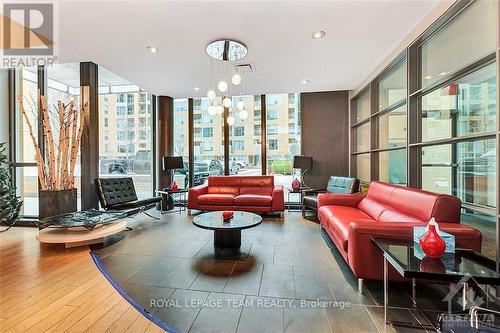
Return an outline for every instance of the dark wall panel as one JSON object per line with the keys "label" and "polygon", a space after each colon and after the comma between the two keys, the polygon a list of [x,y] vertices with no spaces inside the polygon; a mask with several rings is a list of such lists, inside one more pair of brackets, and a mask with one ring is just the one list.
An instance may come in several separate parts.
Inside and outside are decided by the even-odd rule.
{"label": "dark wall panel", "polygon": [[348,176],[349,172],[348,167],[348,158],[349,154],[348,143],[349,134],[348,109],[349,98],[348,91],[334,91],[330,92],[301,93],[302,144],[302,155],[313,157],[313,169],[306,174],[305,179],[306,184],[314,188],[325,188],[330,176]]}

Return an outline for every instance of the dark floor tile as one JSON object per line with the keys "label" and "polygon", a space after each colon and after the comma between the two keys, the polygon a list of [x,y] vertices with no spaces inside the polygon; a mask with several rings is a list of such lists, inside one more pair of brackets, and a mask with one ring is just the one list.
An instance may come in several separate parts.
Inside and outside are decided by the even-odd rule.
{"label": "dark floor tile", "polygon": [[281,297],[286,298],[295,298],[295,289],[292,266],[286,265],[264,264],[263,272],[259,294],[259,296]]}
{"label": "dark floor tile", "polygon": [[283,325],[284,309],[276,304],[282,299],[274,299],[262,297],[247,296],[245,300],[245,306],[242,311],[237,330],[238,333],[253,333],[257,332],[266,333],[276,333],[283,332]]}
{"label": "dark floor tile", "polygon": [[279,245],[283,244],[283,233],[279,231],[264,231],[263,234],[261,241],[261,244],[269,244],[274,245],[278,244]]}
{"label": "dark floor tile", "polygon": [[284,307],[284,332],[296,332],[300,333],[305,332],[327,333],[331,332],[326,311],[325,308],[309,307],[301,305],[301,301],[294,300],[291,307]]}
{"label": "dark floor tile", "polygon": [[188,289],[193,282],[204,268],[204,261],[193,259],[182,259],[159,283],[160,286],[183,289]]}
{"label": "dark floor tile", "polygon": [[168,299],[173,293],[175,289],[160,287],[155,287],[138,285],[128,284],[122,284],[123,287],[129,296],[130,296],[143,306],[143,308],[152,313],[156,312],[159,309],[155,306]]}
{"label": "dark floor tile", "polygon": [[171,326],[178,332],[188,332],[201,309],[202,302],[208,297],[209,293],[207,292],[184,290],[176,290],[165,304],[166,305],[159,308],[155,314],[158,318]]}
{"label": "dark floor tile", "polygon": [[[384,320],[384,311],[383,307],[378,307],[368,306],[366,307],[379,331],[379,332],[388,333],[398,332],[399,333],[426,333],[426,330],[419,328],[411,328],[400,326],[385,325]],[[407,322],[418,324],[420,323],[417,320],[411,313],[408,309],[394,308],[389,308],[388,316],[388,320]]]}
{"label": "dark floor tile", "polygon": [[219,248],[213,245],[213,243],[208,242],[195,256],[195,258],[200,259],[207,259],[214,260],[212,259],[223,260],[232,260],[234,261],[245,260],[248,258],[251,247],[251,243],[242,243],[240,247],[232,249],[227,249]]}
{"label": "dark floor tile", "polygon": [[222,291],[224,288],[234,268],[235,262],[225,261],[220,261],[215,260],[211,261],[204,262],[204,267],[203,269],[189,288],[193,290],[214,291]]}
{"label": "dark floor tile", "polygon": [[[398,307],[412,307],[413,303],[410,296],[404,287],[404,284],[396,282],[389,282],[388,294],[389,300],[389,306]],[[374,298],[378,305],[384,305],[383,281],[363,281],[366,288]]]}
{"label": "dark floor tile", "polygon": [[294,245],[275,245],[274,262],[274,264],[287,265],[293,265],[298,263],[299,259],[299,250],[298,246]]}
{"label": "dark floor tile", "polygon": [[254,259],[257,263],[266,264],[272,264],[274,259],[274,245],[272,244],[253,243],[249,253],[249,256]]}
{"label": "dark floor tile", "polygon": [[327,279],[327,274],[319,267],[312,269],[307,266],[293,266],[295,289],[297,298],[302,299],[317,300],[315,299],[330,300],[334,300],[334,298]]}
{"label": "dark floor tile", "polygon": [[149,256],[138,255],[116,254],[110,254],[102,259],[102,263],[107,271],[113,278],[119,282],[125,282],[133,275],[156,258]]}
{"label": "dark floor tile", "polygon": [[237,262],[229,279],[224,289],[225,292],[237,293],[241,294],[252,295],[258,295],[260,285],[261,281],[263,268],[263,264],[259,264],[252,260],[248,260],[243,262]]}
{"label": "dark floor tile", "polygon": [[195,333],[199,332],[208,333],[212,332],[217,333],[231,333],[236,331],[241,312],[243,308],[242,304],[244,303],[244,295],[216,293],[211,293],[207,300],[214,302],[220,302],[221,307],[211,305],[203,307],[189,331],[191,333]]}
{"label": "dark floor tile", "polygon": [[150,263],[146,265],[128,279],[127,282],[134,284],[157,286],[160,282],[182,259],[178,258],[161,257],[155,259]]}
{"label": "dark floor tile", "polygon": [[360,305],[354,305],[347,307],[327,307],[326,310],[331,328],[333,332],[345,332],[356,333],[377,332],[377,328],[370,315],[364,306]]}

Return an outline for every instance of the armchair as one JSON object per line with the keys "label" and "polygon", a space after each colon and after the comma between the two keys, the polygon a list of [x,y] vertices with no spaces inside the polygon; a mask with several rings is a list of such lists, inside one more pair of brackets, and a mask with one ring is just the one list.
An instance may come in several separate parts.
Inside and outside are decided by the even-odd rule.
{"label": "armchair", "polygon": [[321,193],[352,194],[359,192],[359,181],[357,178],[341,177],[331,176],[329,180],[326,188],[322,189],[312,189],[303,191],[302,206],[302,216],[305,217],[307,210],[311,210],[317,213],[318,207],[318,194]]}

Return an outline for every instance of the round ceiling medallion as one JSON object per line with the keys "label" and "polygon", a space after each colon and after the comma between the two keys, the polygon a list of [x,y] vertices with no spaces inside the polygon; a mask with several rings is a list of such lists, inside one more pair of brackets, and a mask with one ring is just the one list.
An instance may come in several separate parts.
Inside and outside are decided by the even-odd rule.
{"label": "round ceiling medallion", "polygon": [[238,41],[229,39],[219,39],[221,40],[216,40],[207,45],[206,50],[207,54],[211,57],[217,60],[224,61],[237,61],[243,59],[247,54],[248,50],[246,46],[242,43]]}

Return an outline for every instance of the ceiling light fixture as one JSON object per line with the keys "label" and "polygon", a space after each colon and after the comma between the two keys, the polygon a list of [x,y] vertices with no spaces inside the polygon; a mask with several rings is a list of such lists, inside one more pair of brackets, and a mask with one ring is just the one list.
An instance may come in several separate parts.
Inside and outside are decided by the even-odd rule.
{"label": "ceiling light fixture", "polygon": [[150,51],[148,52],[155,54],[153,53],[158,53],[159,49],[155,47],[151,46],[149,46],[145,48],[147,49],[145,50]]}
{"label": "ceiling light fixture", "polygon": [[301,83],[304,84],[308,84],[309,82],[309,80],[302,80]]}
{"label": "ceiling light fixture", "polygon": [[199,91],[200,88],[196,86],[195,88],[194,86],[194,89],[195,91]]}
{"label": "ceiling light fixture", "polygon": [[313,38],[311,39],[321,39],[325,37],[326,36],[326,32],[324,31],[317,31],[313,33],[311,37]]}

